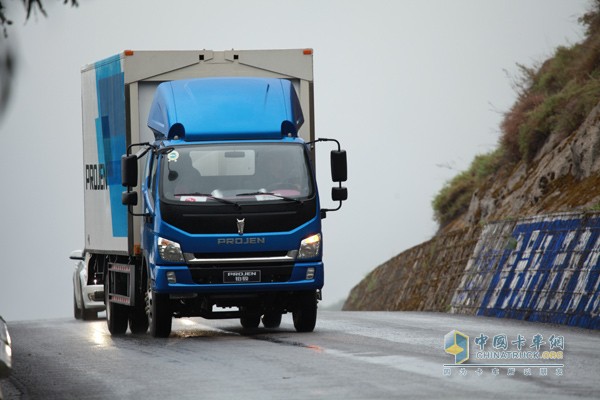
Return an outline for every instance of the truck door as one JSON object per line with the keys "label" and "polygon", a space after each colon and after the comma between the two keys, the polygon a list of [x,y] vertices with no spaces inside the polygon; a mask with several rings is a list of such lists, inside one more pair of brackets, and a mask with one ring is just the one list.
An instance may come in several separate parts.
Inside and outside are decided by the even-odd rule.
{"label": "truck door", "polygon": [[158,162],[157,155],[153,153],[149,153],[146,157],[148,158],[145,170],[144,184],[142,188],[144,202],[142,211],[150,216],[143,218],[142,227],[142,237],[144,256],[148,256],[148,252],[152,250],[152,239],[154,236],[153,228],[154,228],[153,222],[155,217],[156,201],[158,197],[156,179],[157,181],[157,170]]}

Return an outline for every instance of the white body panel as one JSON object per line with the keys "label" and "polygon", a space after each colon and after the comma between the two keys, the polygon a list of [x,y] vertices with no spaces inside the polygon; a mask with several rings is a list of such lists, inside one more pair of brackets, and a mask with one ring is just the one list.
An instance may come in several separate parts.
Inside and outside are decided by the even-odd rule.
{"label": "white body panel", "polygon": [[[119,253],[128,253],[127,217],[125,208],[112,210],[120,206],[113,199],[111,203],[111,193],[120,190],[119,185],[109,185],[108,178],[108,164],[112,161],[114,168],[114,161],[120,159],[121,154],[112,154],[111,142],[103,139],[103,129],[110,130],[115,123],[115,116],[103,113],[99,105],[98,82],[101,78],[101,68],[105,67],[108,63],[98,63],[98,67],[89,69],[82,72],[82,93],[84,176],[85,246],[88,251]],[[120,132],[115,132],[125,137],[125,124],[122,117],[120,121]],[[118,58],[113,58],[113,64],[119,64],[114,68],[119,70],[122,63]],[[124,93],[115,93],[116,96],[124,96]],[[117,223],[121,231],[115,231]],[[124,99],[121,106],[125,107]],[[121,112],[124,116],[125,108]]]}

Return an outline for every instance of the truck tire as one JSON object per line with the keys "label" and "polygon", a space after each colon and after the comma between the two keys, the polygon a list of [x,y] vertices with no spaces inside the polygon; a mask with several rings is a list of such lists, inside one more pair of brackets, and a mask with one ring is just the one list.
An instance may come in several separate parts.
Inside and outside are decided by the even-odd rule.
{"label": "truck tire", "polygon": [[261,318],[261,314],[259,311],[249,308],[244,307],[241,311],[242,311],[242,315],[240,318],[240,322],[243,328],[248,329],[255,329],[259,326]]}
{"label": "truck tire", "polygon": [[109,302],[110,274],[107,270],[105,281],[105,285],[104,290],[105,294],[106,318],[108,329],[111,335],[124,335],[127,329],[128,319],[128,308],[124,305]]}
{"label": "truck tire", "polygon": [[297,303],[292,313],[294,326],[297,332],[311,332],[315,329],[317,314],[317,299],[315,291],[303,292],[297,294]]}
{"label": "truck tire", "polygon": [[146,295],[146,308],[148,315],[148,319],[150,332],[153,337],[158,337],[165,338],[170,335],[172,327],[172,316],[169,301],[169,295],[157,293],[151,288],[151,280],[148,279]]}
{"label": "truck tire", "polygon": [[148,331],[149,323],[148,316],[145,309],[145,302],[140,302],[141,304],[137,304],[133,307],[129,316],[129,327],[130,331],[134,334],[143,334]]}
{"label": "truck tire", "polygon": [[[129,318],[129,329],[134,334],[143,334],[147,332],[149,327],[149,321],[146,309],[145,291],[141,288],[147,288],[147,273],[141,273],[141,286],[136,286],[135,298],[136,298],[135,306],[131,308]],[[140,300],[144,298],[144,302]]]}
{"label": "truck tire", "polygon": [[263,326],[266,328],[277,328],[280,326],[282,318],[282,313],[280,312],[268,312],[263,315],[262,320]]}

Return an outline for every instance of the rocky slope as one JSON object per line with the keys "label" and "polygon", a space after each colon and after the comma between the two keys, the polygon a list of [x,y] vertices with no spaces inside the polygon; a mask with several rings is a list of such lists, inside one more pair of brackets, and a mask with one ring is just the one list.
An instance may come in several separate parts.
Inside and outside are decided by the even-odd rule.
{"label": "rocky slope", "polygon": [[560,136],[552,135],[531,163],[520,162],[510,173],[503,176],[493,176],[473,194],[468,211],[443,230],[447,231],[462,227],[504,219],[516,218],[531,215],[568,211],[581,211],[597,209],[600,204],[600,104],[592,110],[581,127],[573,134],[560,140]]}

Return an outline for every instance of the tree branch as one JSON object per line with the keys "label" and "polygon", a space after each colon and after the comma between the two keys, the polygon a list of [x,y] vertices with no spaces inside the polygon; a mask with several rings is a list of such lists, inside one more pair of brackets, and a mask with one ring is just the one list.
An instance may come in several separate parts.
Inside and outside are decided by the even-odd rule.
{"label": "tree branch", "polygon": [[[21,0],[26,10],[26,20],[29,20],[31,14],[36,12],[37,9],[45,17],[47,17],[47,14],[44,8],[41,0]],[[9,19],[5,11],[4,0],[0,0],[0,26],[3,32],[4,38],[8,38],[7,30],[7,26],[12,24],[12,20]],[[78,7],[79,5],[78,0],[64,0],[63,5],[69,4],[73,7]]]}

